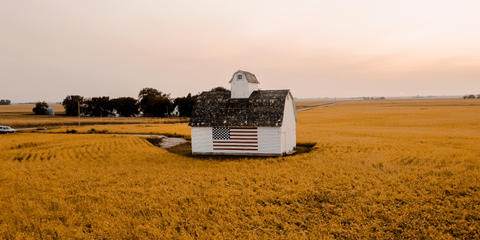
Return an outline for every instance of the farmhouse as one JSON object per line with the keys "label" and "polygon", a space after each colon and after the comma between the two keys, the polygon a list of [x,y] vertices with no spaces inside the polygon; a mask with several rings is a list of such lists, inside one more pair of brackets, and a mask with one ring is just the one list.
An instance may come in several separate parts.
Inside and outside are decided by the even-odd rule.
{"label": "farmhouse", "polygon": [[296,146],[296,125],[297,119],[295,103],[290,90],[258,90],[259,82],[254,74],[244,71],[236,71],[230,81],[232,91],[214,91],[204,92],[199,95],[195,104],[192,117],[190,121],[192,142],[192,153],[199,155],[241,155],[278,156],[292,153]]}

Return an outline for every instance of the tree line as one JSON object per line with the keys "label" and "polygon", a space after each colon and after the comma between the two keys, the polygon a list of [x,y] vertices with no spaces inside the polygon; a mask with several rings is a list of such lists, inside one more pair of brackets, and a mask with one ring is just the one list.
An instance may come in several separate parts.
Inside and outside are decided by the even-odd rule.
{"label": "tree line", "polygon": [[474,94],[469,94],[471,95],[466,95],[462,98],[467,99],[476,99],[474,98],[480,99],[480,95],[479,93],[476,97]]}
{"label": "tree line", "polygon": [[137,99],[130,97],[111,98],[107,96],[87,98],[77,95],[70,95],[65,98],[62,103],[64,107],[67,116],[77,116],[79,115],[99,117],[106,116],[116,116],[131,117],[135,116],[158,117],[164,117],[171,116],[175,108],[178,107],[178,116],[185,117],[191,117],[197,95],[193,96],[189,93],[186,97],[171,98],[169,94],[164,93],[154,88],[144,88],[139,93]]}
{"label": "tree line", "polygon": [[7,99],[1,99],[0,101],[0,105],[10,105],[11,103],[11,101]]}
{"label": "tree line", "polygon": [[[154,88],[144,88],[139,93],[137,99],[130,97],[111,98],[107,96],[87,98],[79,95],[68,95],[62,102],[66,116],[78,116],[79,114],[83,116],[102,117],[112,116],[133,117],[139,116],[154,117],[165,117],[173,115],[183,117],[191,117],[196,100],[198,95],[192,95],[190,92],[186,97],[171,98],[169,94],[164,93]],[[46,102],[37,102],[35,106],[32,110],[36,115],[51,115],[53,111]],[[213,91],[230,91],[223,87],[217,87],[210,90]],[[175,108],[178,112],[174,113]]]}

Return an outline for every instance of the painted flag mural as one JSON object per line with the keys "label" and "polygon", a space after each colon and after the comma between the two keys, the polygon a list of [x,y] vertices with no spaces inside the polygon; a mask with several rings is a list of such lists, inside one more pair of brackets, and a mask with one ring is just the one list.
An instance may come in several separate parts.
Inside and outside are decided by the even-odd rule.
{"label": "painted flag mural", "polygon": [[212,128],[213,146],[213,151],[258,151],[258,128]]}

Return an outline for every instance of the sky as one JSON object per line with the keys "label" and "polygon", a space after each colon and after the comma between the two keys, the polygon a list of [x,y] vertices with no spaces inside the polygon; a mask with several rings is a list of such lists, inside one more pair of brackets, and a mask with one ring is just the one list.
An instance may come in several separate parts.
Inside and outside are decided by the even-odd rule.
{"label": "sky", "polygon": [[0,2],[0,99],[10,99],[15,102],[60,101],[67,95],[77,94],[88,97],[101,96],[136,96],[143,87],[153,87],[177,97],[208,90],[217,86],[229,87],[228,81],[233,73],[239,69],[253,72],[260,82],[260,89],[290,89],[297,98],[332,97],[444,95],[480,94],[480,1],[404,0],[334,0],[330,1],[314,0],[244,0],[240,1],[218,0],[187,1],[137,0],[16,0]]}

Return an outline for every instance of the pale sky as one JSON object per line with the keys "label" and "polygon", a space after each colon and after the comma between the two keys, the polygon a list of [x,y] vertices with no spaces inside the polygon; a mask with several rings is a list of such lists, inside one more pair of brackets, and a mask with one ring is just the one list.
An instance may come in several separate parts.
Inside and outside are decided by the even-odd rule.
{"label": "pale sky", "polygon": [[253,72],[260,81],[262,89],[291,89],[295,97],[411,96],[416,95],[459,95],[467,93],[480,93],[480,1],[403,0],[301,1],[263,0],[219,1],[107,0],[2,0],[0,4],[0,99],[10,99],[15,102],[36,101],[61,101],[66,95],[77,94],[84,96],[136,96],[142,87],[153,87],[171,94],[175,97],[210,89],[217,86],[227,87],[232,73],[239,69]]}

